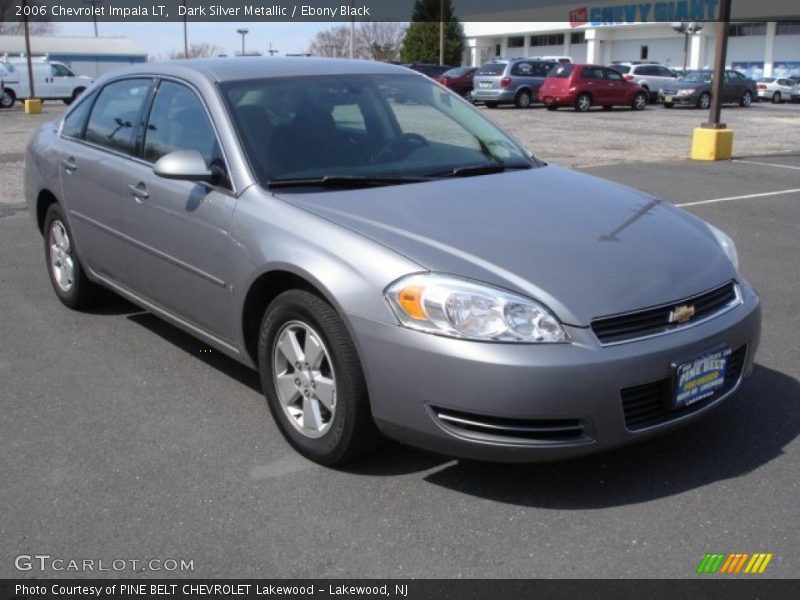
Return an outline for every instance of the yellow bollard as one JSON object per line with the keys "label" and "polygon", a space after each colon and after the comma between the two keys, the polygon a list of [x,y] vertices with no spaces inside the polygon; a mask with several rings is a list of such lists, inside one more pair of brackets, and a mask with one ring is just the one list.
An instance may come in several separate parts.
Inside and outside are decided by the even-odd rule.
{"label": "yellow bollard", "polygon": [[24,102],[24,112],[27,114],[41,114],[43,110],[42,107],[42,101],[39,99],[26,99]]}
{"label": "yellow bollard", "polygon": [[691,154],[691,159],[696,160],[710,161],[719,160],[728,160],[732,158],[733,142],[733,130],[726,129],[695,128],[693,134]]}

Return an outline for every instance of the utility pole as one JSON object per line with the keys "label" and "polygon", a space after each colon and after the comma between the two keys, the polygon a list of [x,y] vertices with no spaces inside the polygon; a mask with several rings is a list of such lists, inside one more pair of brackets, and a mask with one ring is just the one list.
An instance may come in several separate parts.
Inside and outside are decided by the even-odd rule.
{"label": "utility pole", "polygon": [[445,40],[444,13],[444,0],[440,0],[440,10],[439,33],[439,64],[444,66],[445,62],[444,58],[445,56]]}
{"label": "utility pole", "polygon": [[[184,55],[185,59],[189,59],[188,34],[188,28],[187,23],[188,17],[186,13],[189,11],[184,11],[183,22],[184,49]],[[187,5],[187,0],[181,0],[185,9]]]}
{"label": "utility pole", "polygon": [[708,122],[701,126],[707,129],[725,129],[726,125],[721,122],[721,104],[725,73],[725,69],[728,41],[728,31],[731,8],[731,0],[721,0],[719,6],[719,15],[717,23],[717,34],[714,70],[711,93],[711,104]]}
{"label": "utility pole", "polygon": [[245,36],[249,33],[249,29],[237,29],[237,33],[239,33],[242,37],[242,47],[241,56],[246,56],[245,51]]}
{"label": "utility pole", "polygon": [[94,35],[96,38],[99,37],[98,31],[98,27],[97,18],[95,11],[97,5],[101,3],[104,0],[83,0],[83,3],[86,4],[91,5],[92,9],[92,13],[94,29]]}
{"label": "utility pole", "polygon": [[354,54],[355,24],[355,18],[353,8],[353,4],[354,0],[350,0],[351,14],[350,32],[349,45],[349,57],[351,60],[354,58]]}
{"label": "utility pole", "polygon": [[[23,11],[24,26],[27,66],[29,80],[30,98],[32,99],[36,98],[32,66],[29,25],[29,19],[26,12]],[[23,0],[23,9],[27,8],[27,0]]]}

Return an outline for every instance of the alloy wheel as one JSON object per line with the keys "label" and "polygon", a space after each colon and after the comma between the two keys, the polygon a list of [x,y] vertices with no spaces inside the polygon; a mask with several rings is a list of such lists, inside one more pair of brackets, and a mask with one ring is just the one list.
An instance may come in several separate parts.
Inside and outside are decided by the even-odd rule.
{"label": "alloy wheel", "polygon": [[69,237],[66,228],[60,220],[54,220],[51,225],[49,233],[49,256],[51,269],[54,281],[60,290],[65,293],[69,292],[74,284],[75,272],[75,266],[74,259],[71,252],[71,246]]}
{"label": "alloy wheel", "polygon": [[704,110],[708,109],[710,105],[710,96],[705,93],[701,95],[699,102],[699,108],[703,109]]}
{"label": "alloy wheel", "polygon": [[588,95],[584,94],[578,98],[577,107],[579,111],[584,112],[588,111],[591,106],[591,100]]}
{"label": "alloy wheel", "polygon": [[274,386],[284,414],[297,431],[309,438],[319,438],[326,434],[334,419],[336,408],[336,382],[330,355],[319,334],[309,325],[300,321],[290,321],[283,326],[276,337],[272,353]]}

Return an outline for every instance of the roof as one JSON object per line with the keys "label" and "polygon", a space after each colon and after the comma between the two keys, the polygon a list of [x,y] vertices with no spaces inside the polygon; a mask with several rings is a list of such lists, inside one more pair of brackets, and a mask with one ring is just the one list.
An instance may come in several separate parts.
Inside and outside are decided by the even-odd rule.
{"label": "roof", "polygon": [[129,73],[150,73],[180,76],[191,74],[199,74],[213,81],[231,81],[256,78],[313,75],[376,74],[401,74],[416,73],[406,68],[375,61],[340,59],[297,57],[232,57],[224,58],[181,60],[145,64],[125,69]]}
{"label": "roof", "polygon": [[[146,57],[148,53],[130,40],[123,37],[70,37],[48,36],[33,36],[30,38],[31,44],[31,54],[36,55],[49,54],[78,56],[82,55],[99,56],[135,56]],[[25,41],[24,36],[12,36],[0,35],[0,56],[6,53],[17,55],[25,52]]]}

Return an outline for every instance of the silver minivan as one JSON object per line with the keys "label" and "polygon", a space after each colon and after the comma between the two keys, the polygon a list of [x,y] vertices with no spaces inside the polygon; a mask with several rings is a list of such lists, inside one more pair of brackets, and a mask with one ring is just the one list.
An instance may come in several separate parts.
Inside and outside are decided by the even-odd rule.
{"label": "silver minivan", "polygon": [[550,71],[560,64],[556,61],[547,61],[523,58],[513,59],[495,59],[484,64],[477,73],[474,80],[473,101],[482,102],[489,108],[494,108],[500,104],[513,104],[519,108],[526,108],[538,100],[539,89]]}

